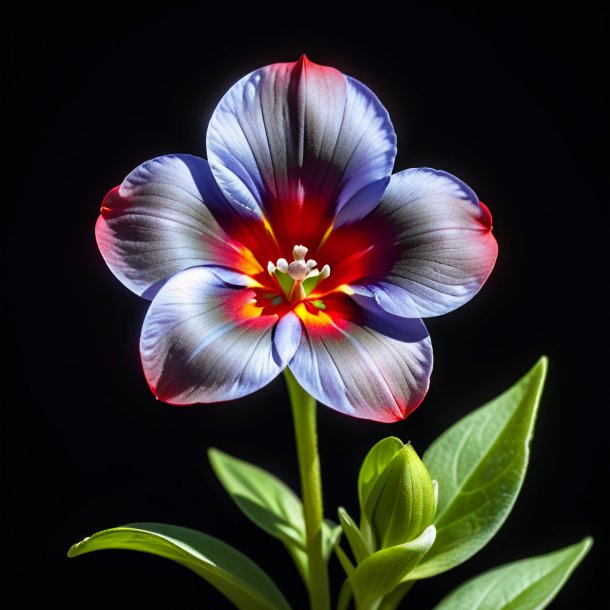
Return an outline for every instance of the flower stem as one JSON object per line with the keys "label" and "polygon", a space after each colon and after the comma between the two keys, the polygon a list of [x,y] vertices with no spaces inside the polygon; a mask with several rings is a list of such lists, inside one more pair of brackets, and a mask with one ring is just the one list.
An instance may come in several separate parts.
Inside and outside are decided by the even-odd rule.
{"label": "flower stem", "polygon": [[306,532],[306,544],[308,560],[308,586],[311,610],[330,610],[330,595],[327,565],[323,555],[323,506],[320,465],[318,450],[316,401],[299,384],[287,367],[284,372],[286,379],[293,413],[304,513]]}

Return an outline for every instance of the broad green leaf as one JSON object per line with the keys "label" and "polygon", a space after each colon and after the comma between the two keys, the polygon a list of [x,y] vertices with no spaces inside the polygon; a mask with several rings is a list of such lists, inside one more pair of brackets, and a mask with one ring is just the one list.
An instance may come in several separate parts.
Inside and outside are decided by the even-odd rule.
{"label": "broad green leaf", "polygon": [[353,593],[358,603],[358,608],[365,608],[374,607],[380,598],[391,592],[400,585],[410,571],[414,568],[433,545],[436,533],[434,526],[430,526],[422,533],[420,537],[407,543],[378,551],[374,553],[357,566],[353,572],[348,575]]}
{"label": "broad green leaf", "polygon": [[286,544],[295,546],[305,551],[305,527],[302,504],[300,500],[292,490],[275,476],[260,468],[215,449],[210,449],[208,454],[213,469],[225,489],[238,506],[247,517],[269,534],[279,539]]}
{"label": "broad green leaf", "polygon": [[423,460],[433,478],[438,481],[440,492],[435,522],[438,534],[434,546],[417,568],[409,575],[410,579],[427,578],[443,572],[464,562],[486,545],[499,529],[512,509],[524,480],[529,456],[529,446],[547,369],[547,360],[543,357],[518,383],[497,398],[465,417],[439,437],[424,454]]}
{"label": "broad green leaf", "polygon": [[338,513],[341,526],[350,546],[355,559],[357,563],[361,563],[366,558],[371,555],[372,550],[365,539],[354,521],[343,507],[339,507]]}
{"label": "broad green leaf", "polygon": [[68,552],[68,557],[73,557],[94,551],[108,549],[127,549],[149,553],[170,559],[192,570],[216,588],[241,610],[289,610],[290,606],[270,578],[253,562],[240,552],[223,542],[201,532],[182,527],[153,523],[137,523],[98,532],[71,547]]}
{"label": "broad green leaf", "polygon": [[541,610],[549,605],[567,581],[572,573],[589,551],[593,542],[591,538],[585,538],[581,542],[552,553],[514,562],[491,570],[466,582],[446,597],[436,606],[435,610],[470,610],[474,608],[478,610]]}
{"label": "broad green leaf", "polygon": [[[208,454],[213,469],[225,489],[241,510],[249,519],[269,534],[283,542],[305,581],[307,573],[306,534],[302,502],[290,488],[275,476],[261,468],[227,454],[216,449],[210,449]],[[323,547],[324,558],[328,559],[341,532],[341,527],[326,519],[322,525]]]}

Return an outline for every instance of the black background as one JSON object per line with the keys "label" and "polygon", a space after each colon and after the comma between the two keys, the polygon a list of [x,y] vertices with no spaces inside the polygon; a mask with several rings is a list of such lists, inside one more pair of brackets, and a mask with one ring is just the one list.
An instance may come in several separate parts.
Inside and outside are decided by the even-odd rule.
{"label": "black background", "polygon": [[[214,18],[202,3],[167,6],[151,3],[126,7],[22,4],[5,6],[3,24],[4,175],[2,208],[10,215],[3,232],[4,353],[3,414],[2,606],[8,608],[226,608],[226,601],[198,577],[173,563],[141,554],[113,551],[67,560],[68,545],[97,530],[133,521],[161,521],[193,527],[221,537],[261,563],[298,609],[306,607],[306,595],[280,543],[268,538],[240,514],[211,473],[204,451],[211,445],[270,469],[298,489],[290,415],[282,379],[247,399],[220,405],[178,409],[156,402],[140,371],[137,337],[148,304],[120,286],[105,266],[94,241],[93,228],[103,195],[139,163],[163,153],[182,152],[204,156],[204,130],[215,104],[230,85],[248,71],[275,61],[292,61],[305,51],[313,61],[334,66],[370,85],[388,108],[398,135],[397,169],[427,165],[451,171],[473,186],[492,211],[500,253],[496,268],[483,291],[466,307],[428,323],[435,350],[435,365],[429,397],[409,420],[390,426],[352,419],[320,407],[319,425],[328,517],[340,503],[357,515],[355,483],[359,464],[370,445],[390,433],[412,441],[420,454],[447,426],[512,383],[545,352],[551,360],[526,483],[512,515],[492,542],[471,561],[436,579],[418,584],[410,595],[409,608],[430,608],[462,580],[500,563],[557,549],[593,533],[597,543],[553,606],[591,608],[605,556],[603,491],[607,481],[608,198],[606,97],[607,11],[555,9],[539,14],[421,11],[403,4],[398,13],[373,2],[368,13],[352,10],[338,18],[299,3],[274,11],[262,5],[246,13],[231,3],[217,5]],[[341,582],[340,568],[333,562],[333,585]]]}

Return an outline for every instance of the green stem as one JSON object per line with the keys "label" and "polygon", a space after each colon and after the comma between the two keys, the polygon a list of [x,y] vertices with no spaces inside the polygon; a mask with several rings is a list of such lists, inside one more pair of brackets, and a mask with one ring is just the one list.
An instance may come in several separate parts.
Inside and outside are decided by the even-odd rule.
{"label": "green stem", "polygon": [[322,531],[323,515],[323,506],[320,465],[318,450],[316,413],[316,401],[299,384],[287,367],[284,373],[286,379],[293,413],[304,513],[308,562],[308,586],[311,610],[330,610],[330,594],[327,567],[323,554],[323,535]]}

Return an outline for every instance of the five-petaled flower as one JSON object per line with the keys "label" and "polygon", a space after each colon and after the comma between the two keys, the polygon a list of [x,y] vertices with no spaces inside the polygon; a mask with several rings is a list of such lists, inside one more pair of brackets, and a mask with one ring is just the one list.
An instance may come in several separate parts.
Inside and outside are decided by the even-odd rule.
{"label": "five-petaled flower", "polygon": [[322,403],[353,416],[387,422],[402,419],[418,406],[427,391],[432,364],[432,344],[421,318],[447,313],[468,301],[480,288],[493,268],[497,253],[489,211],[470,188],[451,174],[426,168],[392,173],[397,141],[388,114],[376,96],[360,82],[332,68],[317,65],[302,57],[298,62],[271,64],[244,77],[225,94],[214,112],[207,131],[207,160],[187,155],[168,155],[143,163],[105,197],[96,228],[98,245],[110,269],[129,289],[152,301],[141,334],[141,356],[146,379],[159,400],[174,404],[208,403],[238,398],[265,386],[287,366],[304,389]]}

